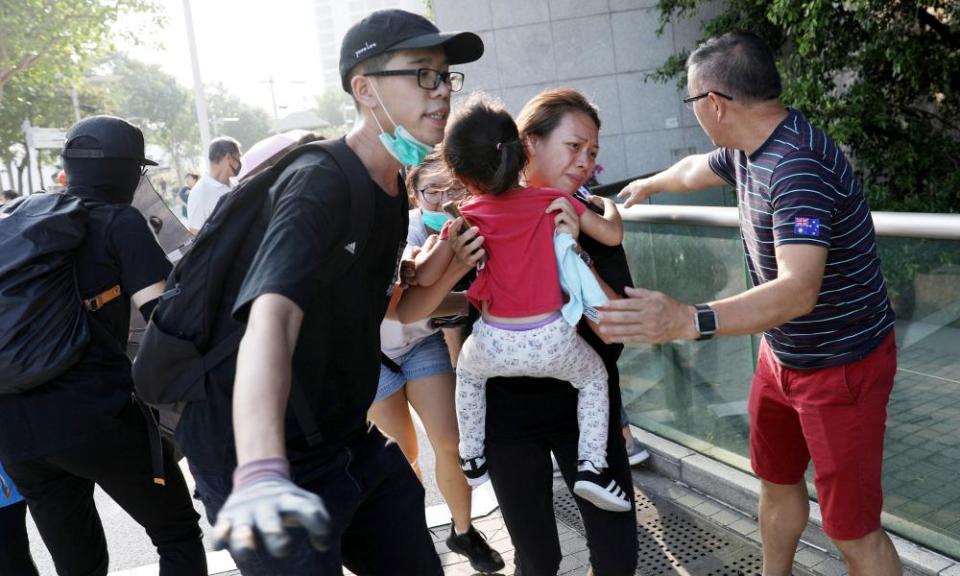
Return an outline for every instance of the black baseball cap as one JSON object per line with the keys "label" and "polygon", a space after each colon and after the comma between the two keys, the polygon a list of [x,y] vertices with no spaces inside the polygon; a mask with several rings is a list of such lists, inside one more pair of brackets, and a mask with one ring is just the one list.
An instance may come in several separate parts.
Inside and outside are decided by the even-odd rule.
{"label": "black baseball cap", "polygon": [[98,159],[128,159],[146,165],[157,166],[156,162],[145,158],[144,138],[141,130],[127,121],[117,117],[105,115],[99,115],[86,118],[73,125],[66,134],[66,141],[62,153],[63,158]]}
{"label": "black baseball cap", "polygon": [[479,59],[484,51],[483,41],[479,36],[471,32],[457,32],[441,33],[434,24],[422,16],[402,10],[391,9],[375,11],[352,26],[347,32],[342,42],[339,69],[344,90],[350,92],[348,80],[351,70],[358,64],[370,58],[390,51],[431,48],[440,46],[444,48],[450,64],[459,64],[471,62]]}

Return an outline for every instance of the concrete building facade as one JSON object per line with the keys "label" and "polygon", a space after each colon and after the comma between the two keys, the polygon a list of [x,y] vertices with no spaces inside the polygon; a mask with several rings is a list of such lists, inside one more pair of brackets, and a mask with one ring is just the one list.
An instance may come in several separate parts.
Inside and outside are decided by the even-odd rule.
{"label": "concrete building facade", "polygon": [[547,87],[570,86],[585,92],[600,108],[602,124],[599,161],[605,167],[599,181],[609,183],[665,168],[687,154],[714,149],[700,128],[692,111],[680,101],[686,94],[679,91],[675,82],[664,84],[644,78],[679,50],[694,47],[702,35],[701,20],[711,17],[713,10],[708,10],[695,17],[666,25],[659,36],[659,13],[653,0],[432,0],[434,20],[442,30],[470,30],[478,33],[485,41],[486,53],[478,62],[455,67],[467,74],[464,95],[471,91],[482,90],[500,97],[514,115],[533,96]]}
{"label": "concrete building facade", "polygon": [[355,23],[371,12],[382,9],[392,8],[401,9],[424,15],[427,6],[423,0],[314,0],[314,15],[317,28],[317,36],[320,51],[323,83],[325,89],[331,87],[340,88],[339,68],[339,52],[343,37],[348,29]]}

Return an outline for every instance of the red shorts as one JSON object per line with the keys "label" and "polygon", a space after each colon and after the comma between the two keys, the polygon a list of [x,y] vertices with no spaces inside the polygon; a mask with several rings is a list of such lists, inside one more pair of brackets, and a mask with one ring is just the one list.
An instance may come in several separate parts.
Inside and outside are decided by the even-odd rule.
{"label": "red shorts", "polygon": [[815,484],[823,518],[823,531],[834,540],[852,540],[861,538],[879,528],[882,505],[881,469],[887,405],[897,367],[895,338],[892,331],[873,352],[863,359],[849,364],[814,370],[791,369],[780,365],[764,339],[761,345],[757,368],[752,383],[748,407],[750,418],[750,456],[753,470],[761,479],[778,484],[794,484],[802,481],[809,461],[813,460]]}

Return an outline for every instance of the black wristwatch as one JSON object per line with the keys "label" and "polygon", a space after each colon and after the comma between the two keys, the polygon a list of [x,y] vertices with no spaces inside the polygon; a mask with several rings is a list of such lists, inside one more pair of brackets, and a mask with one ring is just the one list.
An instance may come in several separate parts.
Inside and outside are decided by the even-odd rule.
{"label": "black wristwatch", "polygon": [[699,335],[697,341],[707,340],[713,337],[717,329],[717,318],[716,313],[708,304],[695,304],[696,311],[695,320],[695,327]]}

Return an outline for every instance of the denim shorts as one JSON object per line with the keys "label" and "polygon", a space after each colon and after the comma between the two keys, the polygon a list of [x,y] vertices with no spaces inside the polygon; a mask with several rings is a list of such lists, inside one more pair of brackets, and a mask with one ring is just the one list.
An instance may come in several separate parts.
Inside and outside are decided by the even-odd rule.
{"label": "denim shorts", "polygon": [[378,389],[374,403],[384,400],[404,387],[406,382],[439,374],[453,373],[449,352],[441,332],[436,332],[417,343],[409,352],[392,360],[401,368],[401,372],[395,372],[381,363]]}

